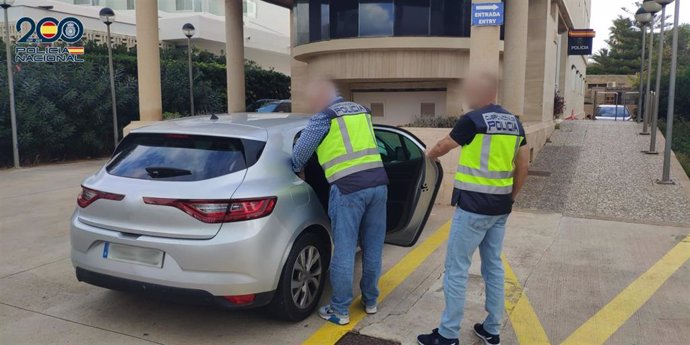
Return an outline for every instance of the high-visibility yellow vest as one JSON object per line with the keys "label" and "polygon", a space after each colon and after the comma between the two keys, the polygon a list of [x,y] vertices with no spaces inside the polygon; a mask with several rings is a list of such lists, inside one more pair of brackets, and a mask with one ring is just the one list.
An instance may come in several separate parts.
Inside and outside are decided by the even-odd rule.
{"label": "high-visibility yellow vest", "polygon": [[513,174],[517,152],[524,138],[520,132],[517,118],[511,114],[497,113],[482,114],[486,128],[485,133],[478,133],[470,143],[462,147],[455,179],[455,187],[461,190],[499,195],[512,193],[513,185]]}
{"label": "high-visibility yellow vest", "polygon": [[354,173],[383,166],[382,160],[378,150],[371,120],[371,116],[366,108],[353,102],[340,102],[328,108],[333,112],[334,116],[331,122],[329,131],[316,150],[318,160],[323,169],[328,182],[332,183],[344,177]]}

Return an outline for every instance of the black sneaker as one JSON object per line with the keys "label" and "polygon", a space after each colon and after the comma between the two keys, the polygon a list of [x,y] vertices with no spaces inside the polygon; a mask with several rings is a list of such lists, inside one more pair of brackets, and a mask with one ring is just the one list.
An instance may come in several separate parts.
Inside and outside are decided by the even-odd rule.
{"label": "black sneaker", "polygon": [[422,345],[459,345],[459,339],[448,339],[442,336],[438,333],[438,329],[434,329],[431,334],[418,335],[417,339],[419,344]]}
{"label": "black sneaker", "polygon": [[499,335],[493,335],[485,331],[483,324],[478,323],[474,325],[474,331],[477,336],[483,340],[484,344],[489,345],[500,345],[500,339]]}

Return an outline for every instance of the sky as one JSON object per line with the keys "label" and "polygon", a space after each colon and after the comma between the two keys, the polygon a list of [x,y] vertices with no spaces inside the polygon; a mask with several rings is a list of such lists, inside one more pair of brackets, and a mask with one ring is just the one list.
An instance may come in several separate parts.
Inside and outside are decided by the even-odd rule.
{"label": "sky", "polygon": [[[592,0],[591,28],[595,30],[597,35],[594,40],[594,53],[607,46],[605,42],[609,35],[609,29],[614,19],[619,15],[629,15],[620,8],[625,7],[631,10],[637,10],[634,4],[635,0]],[[686,0],[682,0],[679,20],[682,23],[690,23],[690,1]],[[675,1],[667,6],[667,14],[673,14],[675,5]],[[671,23],[674,18],[671,18]]]}

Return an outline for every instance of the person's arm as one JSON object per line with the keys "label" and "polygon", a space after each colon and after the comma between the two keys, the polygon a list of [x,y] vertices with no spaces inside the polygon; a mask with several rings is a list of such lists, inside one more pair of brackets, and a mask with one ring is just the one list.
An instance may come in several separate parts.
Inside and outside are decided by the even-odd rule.
{"label": "person's arm", "polygon": [[512,199],[515,200],[518,194],[522,188],[526,180],[528,175],[529,163],[529,149],[526,145],[519,148],[516,159],[516,165],[513,178],[514,179],[513,184]]}
{"label": "person's arm", "polygon": [[292,168],[295,173],[300,173],[300,177],[304,178],[302,172],[305,166],[316,150],[323,139],[330,129],[330,119],[327,114],[319,113],[312,117],[298,139],[293,148],[292,160]]}
{"label": "person's arm", "polygon": [[476,130],[474,123],[470,120],[468,116],[462,116],[456,123],[450,134],[442,139],[434,146],[426,151],[427,156],[432,159],[437,159],[452,150],[461,145],[465,145],[471,142],[474,137]]}
{"label": "person's arm", "polygon": [[433,147],[427,151],[427,156],[434,160],[446,154],[455,148],[459,146],[459,144],[449,136],[447,136],[441,140]]}

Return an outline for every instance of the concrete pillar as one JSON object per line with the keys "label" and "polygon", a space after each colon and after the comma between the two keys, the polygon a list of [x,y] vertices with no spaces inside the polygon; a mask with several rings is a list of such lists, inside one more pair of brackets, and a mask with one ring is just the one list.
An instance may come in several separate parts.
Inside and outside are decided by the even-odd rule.
{"label": "concrete pillar", "polygon": [[227,84],[228,112],[242,112],[246,110],[245,97],[244,51],[243,11],[243,6],[242,1],[236,0],[225,0],[225,23],[226,45],[226,62]]}
{"label": "concrete pillar", "polygon": [[[553,106],[549,115],[549,103],[553,105],[553,89],[555,77],[555,59],[549,60],[546,55],[552,52],[555,58],[555,48],[551,49],[547,44],[555,46],[552,39],[548,34],[553,28],[550,17],[550,6],[551,0],[530,0],[529,5],[529,15],[527,51],[525,90],[525,101],[523,121],[533,121],[540,122],[548,117],[552,118]],[[547,73],[553,71],[552,77]],[[548,82],[549,88],[545,87]]]}
{"label": "concrete pillar", "polygon": [[527,1],[521,0],[508,0],[506,6],[505,32],[504,43],[502,94],[503,106],[509,111],[516,115],[520,116],[524,115],[525,82],[527,49],[527,35],[529,11],[529,5]]}
{"label": "concrete pillar", "polygon": [[451,116],[458,116],[463,114],[463,101],[461,91],[462,79],[452,79],[447,81],[446,92],[446,114],[442,115]]}
{"label": "concrete pillar", "polygon": [[[471,30],[470,45],[470,73],[487,72],[499,75],[500,43],[500,26],[472,26]],[[472,0],[472,3],[481,3],[494,2],[497,0]]]}
{"label": "concrete pillar", "polygon": [[136,1],[135,6],[137,45],[137,57],[139,101],[140,121],[162,121],[161,75],[159,49],[158,12],[157,5],[157,1]]}
{"label": "concrete pillar", "polygon": [[[305,91],[306,83],[308,83],[309,73],[308,64],[297,60],[293,57],[291,57],[291,91],[292,111],[296,113],[308,113],[309,109],[306,99]],[[294,48],[297,36],[295,23],[294,22],[294,17],[291,9],[291,39],[292,37],[291,47]]]}

